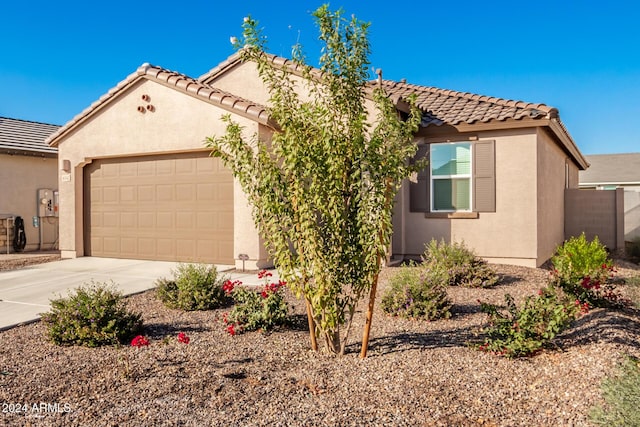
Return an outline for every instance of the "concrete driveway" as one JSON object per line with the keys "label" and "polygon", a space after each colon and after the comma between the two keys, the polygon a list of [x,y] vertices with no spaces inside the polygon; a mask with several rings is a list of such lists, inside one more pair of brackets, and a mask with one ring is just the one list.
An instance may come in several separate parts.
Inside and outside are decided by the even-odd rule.
{"label": "concrete driveway", "polygon": [[[115,286],[126,295],[137,293],[153,288],[156,280],[161,277],[172,277],[171,271],[178,265],[173,262],[153,261],[84,257],[35,265],[17,270],[0,272],[0,331],[17,325],[39,319],[39,314],[50,310],[49,300],[62,296],[66,296],[69,291],[81,285],[92,282],[106,282],[113,281]],[[232,273],[229,278],[240,280],[247,285],[258,284],[256,274]],[[234,268],[229,265],[217,265],[218,271],[222,272]]]}

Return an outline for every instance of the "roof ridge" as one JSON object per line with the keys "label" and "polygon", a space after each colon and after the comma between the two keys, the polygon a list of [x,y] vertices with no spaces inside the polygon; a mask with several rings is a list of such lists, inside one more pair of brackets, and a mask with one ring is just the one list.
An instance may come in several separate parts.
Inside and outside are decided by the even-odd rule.
{"label": "roof ridge", "polygon": [[113,98],[118,94],[135,83],[142,78],[153,80],[165,86],[174,88],[194,97],[208,100],[229,111],[250,117],[258,121],[271,126],[276,126],[269,118],[267,108],[262,105],[221,90],[187,75],[145,62],[125,78],[51,135],[44,142],[51,145],[60,137],[101,107],[106,102]]}
{"label": "roof ridge", "polygon": [[0,119],[10,120],[23,122],[26,123],[38,124],[50,126],[60,127],[61,125],[54,124],[50,123],[48,123],[32,120],[23,119],[15,118],[10,117],[0,116]]}
{"label": "roof ridge", "polygon": [[[549,113],[553,111],[557,112],[557,108],[541,103],[533,103],[520,100],[513,100],[505,98],[488,96],[469,92],[465,92],[431,86],[420,85],[406,82],[384,79],[383,83],[391,84],[394,86],[402,86],[445,96],[453,96],[479,102],[486,102],[506,106],[526,109],[527,108],[535,108]],[[378,81],[372,80],[371,83],[375,83]]]}

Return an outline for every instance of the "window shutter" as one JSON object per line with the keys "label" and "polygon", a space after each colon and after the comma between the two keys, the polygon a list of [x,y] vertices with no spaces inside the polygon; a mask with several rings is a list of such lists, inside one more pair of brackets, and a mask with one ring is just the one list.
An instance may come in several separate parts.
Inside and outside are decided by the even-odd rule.
{"label": "window shutter", "polygon": [[495,179],[495,141],[480,141],[473,144],[473,185],[474,189],[473,198],[473,212],[496,212]]}
{"label": "window shutter", "polygon": [[[429,212],[429,168],[428,164],[425,168],[418,172],[417,177],[417,183],[411,182],[410,185],[410,212]],[[429,151],[429,144],[418,146],[418,150],[414,158],[417,159],[428,157]]]}

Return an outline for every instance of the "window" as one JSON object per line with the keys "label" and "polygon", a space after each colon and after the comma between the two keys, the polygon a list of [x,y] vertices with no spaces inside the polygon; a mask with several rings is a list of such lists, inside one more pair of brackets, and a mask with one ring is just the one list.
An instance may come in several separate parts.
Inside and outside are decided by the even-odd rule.
{"label": "window", "polygon": [[472,201],[471,183],[472,179],[471,158],[471,143],[444,143],[430,145],[430,154],[431,198],[430,203],[432,212],[442,212],[471,211]]}
{"label": "window", "polygon": [[471,213],[484,212],[496,212],[495,155],[495,140],[482,140],[480,141],[467,142],[419,144],[415,159],[427,158],[429,165],[417,174],[417,182],[410,184],[410,212],[423,212],[431,216],[442,217],[448,217],[475,218]]}

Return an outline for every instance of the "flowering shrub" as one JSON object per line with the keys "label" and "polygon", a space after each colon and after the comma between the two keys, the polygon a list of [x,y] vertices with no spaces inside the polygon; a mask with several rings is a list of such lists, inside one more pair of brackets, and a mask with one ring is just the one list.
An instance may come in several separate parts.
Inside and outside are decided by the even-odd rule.
{"label": "flowering shrub", "polygon": [[227,277],[219,276],[215,267],[202,264],[179,264],[175,271],[173,271],[174,277],[173,281],[163,278],[156,281],[157,290],[156,295],[167,307],[180,309],[188,311],[214,309],[224,305],[228,302],[225,292],[222,287]]}
{"label": "flowering shrub", "polygon": [[[149,346],[150,344],[149,340],[145,336],[141,335],[136,335],[131,342],[131,346],[138,347]],[[189,344],[191,338],[183,332],[179,332],[177,336],[177,341],[184,344]],[[165,337],[162,342],[165,344],[169,344],[170,340],[169,337]]]}
{"label": "flowering shrub", "polygon": [[547,345],[580,314],[588,311],[588,304],[577,301],[573,304],[559,291],[551,287],[539,290],[538,295],[527,297],[521,308],[517,307],[513,299],[509,294],[505,294],[506,310],[494,305],[481,302],[481,311],[488,315],[488,327],[483,330],[487,336],[483,343],[475,346],[478,350],[491,352],[508,357],[518,357],[531,355]]}
{"label": "flowering shrub", "polygon": [[260,290],[251,290],[241,286],[241,282],[227,280],[223,286],[225,292],[233,298],[235,305],[230,313],[223,314],[223,321],[226,326],[226,331],[232,336],[245,331],[261,330],[266,331],[287,323],[289,308],[285,300],[282,290],[286,284],[282,280],[276,283],[270,281],[271,273],[263,270],[258,273],[258,277],[266,282]]}
{"label": "flowering shrub", "polygon": [[554,268],[551,273],[551,283],[555,286],[560,288],[583,303],[587,303],[593,307],[621,307],[629,304],[616,289],[612,279],[616,272],[604,246],[599,241],[597,236],[590,242],[586,240],[584,232],[578,237],[573,237],[559,247],[551,260]]}
{"label": "flowering shrub", "polygon": [[148,346],[149,342],[147,338],[141,335],[136,335],[131,342],[131,346],[138,347]]}
{"label": "flowering shrub", "polygon": [[42,321],[46,325],[48,337],[52,342],[58,345],[81,345],[89,347],[122,343],[138,333],[142,328],[141,314],[132,313],[127,310],[122,294],[115,289],[113,283],[99,283],[91,282],[91,284],[79,287],[67,297],[52,300],[50,312],[42,314]]}
{"label": "flowering shrub", "polygon": [[452,286],[475,287],[490,287],[498,283],[499,277],[486,261],[479,258],[474,254],[472,250],[468,249],[463,242],[456,242],[449,244],[433,239],[426,246],[422,259],[424,267],[431,270],[441,269],[446,273],[448,280],[448,284]]}
{"label": "flowering shrub", "polygon": [[410,265],[400,267],[397,272],[389,281],[390,287],[381,300],[381,307],[385,313],[406,318],[420,318],[431,320],[450,317],[451,301],[447,298],[446,288],[448,284],[448,278],[441,269],[429,270]]}

